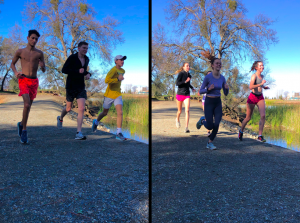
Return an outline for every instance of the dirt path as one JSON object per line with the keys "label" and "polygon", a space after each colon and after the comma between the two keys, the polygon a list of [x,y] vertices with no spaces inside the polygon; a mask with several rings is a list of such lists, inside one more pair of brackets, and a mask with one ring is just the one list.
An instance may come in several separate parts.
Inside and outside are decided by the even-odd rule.
{"label": "dirt path", "polygon": [[61,106],[52,101],[52,96],[39,95],[34,102],[30,114],[28,124],[28,133],[30,144],[26,145],[21,144],[17,131],[17,122],[21,120],[23,105],[22,99],[15,95],[0,95],[0,99],[5,97],[5,103],[0,105],[0,161],[1,165],[0,172],[0,222],[148,222],[148,187],[149,183],[148,162],[148,145],[132,140],[121,142],[115,139],[114,135],[100,131],[92,133],[89,125],[83,125],[83,132],[88,138],[84,141],[74,140],[77,122],[65,117],[63,130],[56,130],[56,117],[61,113]]}
{"label": "dirt path", "polygon": [[[300,205],[299,201],[300,191],[299,183],[300,173],[300,153],[254,140],[246,137],[242,142],[237,139],[237,135],[221,127],[214,143],[219,149],[212,151],[205,148],[208,139],[204,129],[197,130],[195,125],[203,113],[200,103],[192,103],[190,111],[191,115],[190,124],[191,134],[183,133],[184,128],[175,128],[176,102],[152,102],[152,208],[152,222],[280,222],[300,222]],[[184,124],[184,115],[182,113],[181,124]]]}

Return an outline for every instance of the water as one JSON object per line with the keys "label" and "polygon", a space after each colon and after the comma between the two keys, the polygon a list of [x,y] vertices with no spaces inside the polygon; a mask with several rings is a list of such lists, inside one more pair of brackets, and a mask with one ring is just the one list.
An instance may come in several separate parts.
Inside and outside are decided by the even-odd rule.
{"label": "water", "polygon": [[[122,132],[124,136],[124,137],[128,138],[141,142],[148,144],[149,144],[149,130],[148,126],[145,126],[138,123],[123,120],[122,127]],[[116,134],[117,130],[117,128],[116,124],[117,120],[109,117],[106,117],[101,120],[108,129],[110,129],[110,133]]]}
{"label": "water", "polygon": [[[124,136],[124,137],[148,144],[149,144],[149,130],[148,126],[145,126],[135,122],[129,121],[127,121],[123,119],[122,128],[122,132]],[[117,124],[117,122],[116,118],[112,118],[108,116],[106,117],[105,117],[101,120],[108,129],[110,129],[110,133],[116,134],[117,130],[116,122]],[[96,101],[101,101],[101,99],[97,98],[90,98],[87,100]]]}
{"label": "water", "polygon": [[[291,131],[283,129],[279,127],[267,128],[265,126],[263,133],[264,137],[267,141],[269,144],[280,146],[289,149],[299,152],[300,152],[300,135]],[[286,104],[279,104],[277,105],[270,105],[266,106],[268,110],[268,108],[274,108],[278,106],[286,106]],[[238,107],[244,108],[247,106],[245,105],[241,105]],[[256,129],[256,132],[258,132],[258,129]]]}
{"label": "water", "polygon": [[290,131],[285,130],[280,128],[264,128],[263,134],[265,139],[267,140],[267,143],[271,143],[269,144],[280,146],[289,149],[299,152],[300,152],[300,135],[297,134]]}

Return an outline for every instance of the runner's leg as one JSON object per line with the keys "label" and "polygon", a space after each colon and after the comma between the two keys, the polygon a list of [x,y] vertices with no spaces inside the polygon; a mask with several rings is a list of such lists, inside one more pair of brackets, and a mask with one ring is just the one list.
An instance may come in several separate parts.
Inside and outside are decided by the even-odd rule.
{"label": "runner's leg", "polygon": [[260,100],[257,104],[260,115],[259,128],[259,135],[262,135],[263,130],[265,122],[265,100]]}
{"label": "runner's leg", "polygon": [[108,114],[109,109],[107,109],[103,108],[103,111],[98,115],[97,120],[98,122]]}
{"label": "runner's leg", "polygon": [[118,104],[115,106],[117,113],[117,128],[122,128],[123,114],[122,108],[122,104]]}
{"label": "runner's leg", "polygon": [[[202,102],[203,113],[205,111],[204,108],[205,107],[204,104],[206,103]],[[207,133],[210,134],[210,130],[207,130]]]}
{"label": "runner's leg", "polygon": [[182,110],[182,105],[183,101],[178,101],[177,99],[177,109],[178,107],[177,116],[177,121],[179,122],[180,117]]}
{"label": "runner's leg", "polygon": [[247,103],[246,106],[247,106],[246,117],[243,121],[242,123],[241,130],[243,132],[247,123],[249,122],[252,116],[253,111],[255,107],[255,104],[253,104]]}
{"label": "runner's leg", "polygon": [[22,127],[23,125],[23,130],[26,130],[27,124],[28,119],[31,106],[33,102],[34,101],[30,100],[29,94],[23,94],[22,96],[24,103],[23,115],[21,123]]}
{"label": "runner's leg", "polygon": [[66,103],[66,107],[64,107],[61,113],[60,120],[63,120],[64,116],[69,112],[71,111],[73,102],[71,102],[67,101]]}
{"label": "runner's leg", "polygon": [[203,121],[203,124],[207,130],[212,130],[214,126],[213,123],[214,108],[214,104],[212,102],[213,99],[209,98],[206,98],[205,103],[206,103],[205,106],[205,112],[204,110],[205,117],[205,121]]}
{"label": "runner's leg", "polygon": [[184,101],[185,107],[186,121],[186,128],[188,128],[190,113],[189,115],[190,103],[190,98],[186,98]]}
{"label": "runner's leg", "polygon": [[221,122],[222,116],[222,106],[221,99],[218,101],[216,101],[216,104],[213,112],[215,120],[215,123],[212,125],[214,125],[212,133],[210,135],[209,139],[209,143],[211,143],[214,139],[215,138],[218,131],[220,122]]}
{"label": "runner's leg", "polygon": [[84,113],[85,107],[85,98],[79,98],[78,100],[77,98],[78,110],[77,125],[77,132],[81,132],[83,120]]}

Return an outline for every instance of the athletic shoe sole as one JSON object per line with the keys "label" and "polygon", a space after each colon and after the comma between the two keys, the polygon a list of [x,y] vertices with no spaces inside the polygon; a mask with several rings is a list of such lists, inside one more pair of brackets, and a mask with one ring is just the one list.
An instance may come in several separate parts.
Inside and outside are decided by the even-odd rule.
{"label": "athletic shoe sole", "polygon": [[217,148],[216,147],[212,148],[211,149],[208,145],[206,148],[212,150],[216,150]]}
{"label": "athletic shoe sole", "polygon": [[28,139],[27,142],[22,142],[21,140],[19,141],[23,144],[29,144],[29,143]]}
{"label": "athletic shoe sole", "polygon": [[[92,132],[96,132],[98,125],[95,124],[96,119],[93,120],[92,128]],[[96,126],[95,128],[94,130],[94,126]]]}
{"label": "athletic shoe sole", "polygon": [[181,127],[180,122],[177,122],[177,119],[175,119],[176,123],[176,128],[180,128]]}
{"label": "athletic shoe sole", "polygon": [[86,140],[86,139],[85,135],[83,138],[76,137],[75,140]]}
{"label": "athletic shoe sole", "polygon": [[201,124],[202,120],[206,119],[205,118],[203,115],[197,123],[196,126],[197,129],[200,129],[202,125],[202,122]]}
{"label": "athletic shoe sole", "polygon": [[241,141],[243,141],[243,135],[240,137],[238,132],[238,139]]}
{"label": "athletic shoe sole", "polygon": [[117,140],[122,141],[126,141],[127,139],[128,138],[121,139],[123,138],[116,137]]}
{"label": "athletic shoe sole", "polygon": [[60,130],[62,130],[62,122],[58,119],[60,119],[60,116],[57,116],[57,128]]}

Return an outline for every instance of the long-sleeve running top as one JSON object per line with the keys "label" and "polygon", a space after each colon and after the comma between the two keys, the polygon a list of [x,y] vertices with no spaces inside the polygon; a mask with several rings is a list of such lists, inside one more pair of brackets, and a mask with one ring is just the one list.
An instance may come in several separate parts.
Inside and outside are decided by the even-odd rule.
{"label": "long-sleeve running top", "polygon": [[109,71],[105,79],[105,83],[108,84],[106,91],[104,95],[104,96],[112,99],[116,99],[117,97],[121,96],[121,81],[118,80],[118,76],[121,74],[123,75],[125,74],[125,70],[121,68],[118,69],[116,66]]}
{"label": "long-sleeve running top", "polygon": [[[88,74],[87,69],[89,62],[89,58],[86,56],[84,56],[85,60],[85,63],[83,67],[78,57],[78,53],[76,53],[71,55],[70,55],[66,61],[62,69],[62,73],[68,74],[66,84],[66,89],[85,89],[84,76]],[[84,72],[83,73],[79,73],[80,68],[84,68]]]}
{"label": "long-sleeve running top", "polygon": [[187,72],[183,70],[184,71],[179,72],[176,82],[176,86],[178,86],[177,95],[183,95],[188,96],[190,95],[190,91],[189,88],[194,89],[194,88],[191,84],[191,79],[189,82],[185,83],[188,77],[192,78],[190,74]]}
{"label": "long-sleeve running top", "polygon": [[[216,79],[213,75],[214,74],[210,73],[206,75],[200,89],[199,93],[202,94],[207,94],[207,96],[221,96],[221,92],[220,91],[223,87],[223,91],[225,95],[228,95],[229,91],[230,90],[225,88],[226,81],[224,76],[220,74],[220,78]],[[210,90],[207,89],[213,84],[214,84],[214,89]]]}

